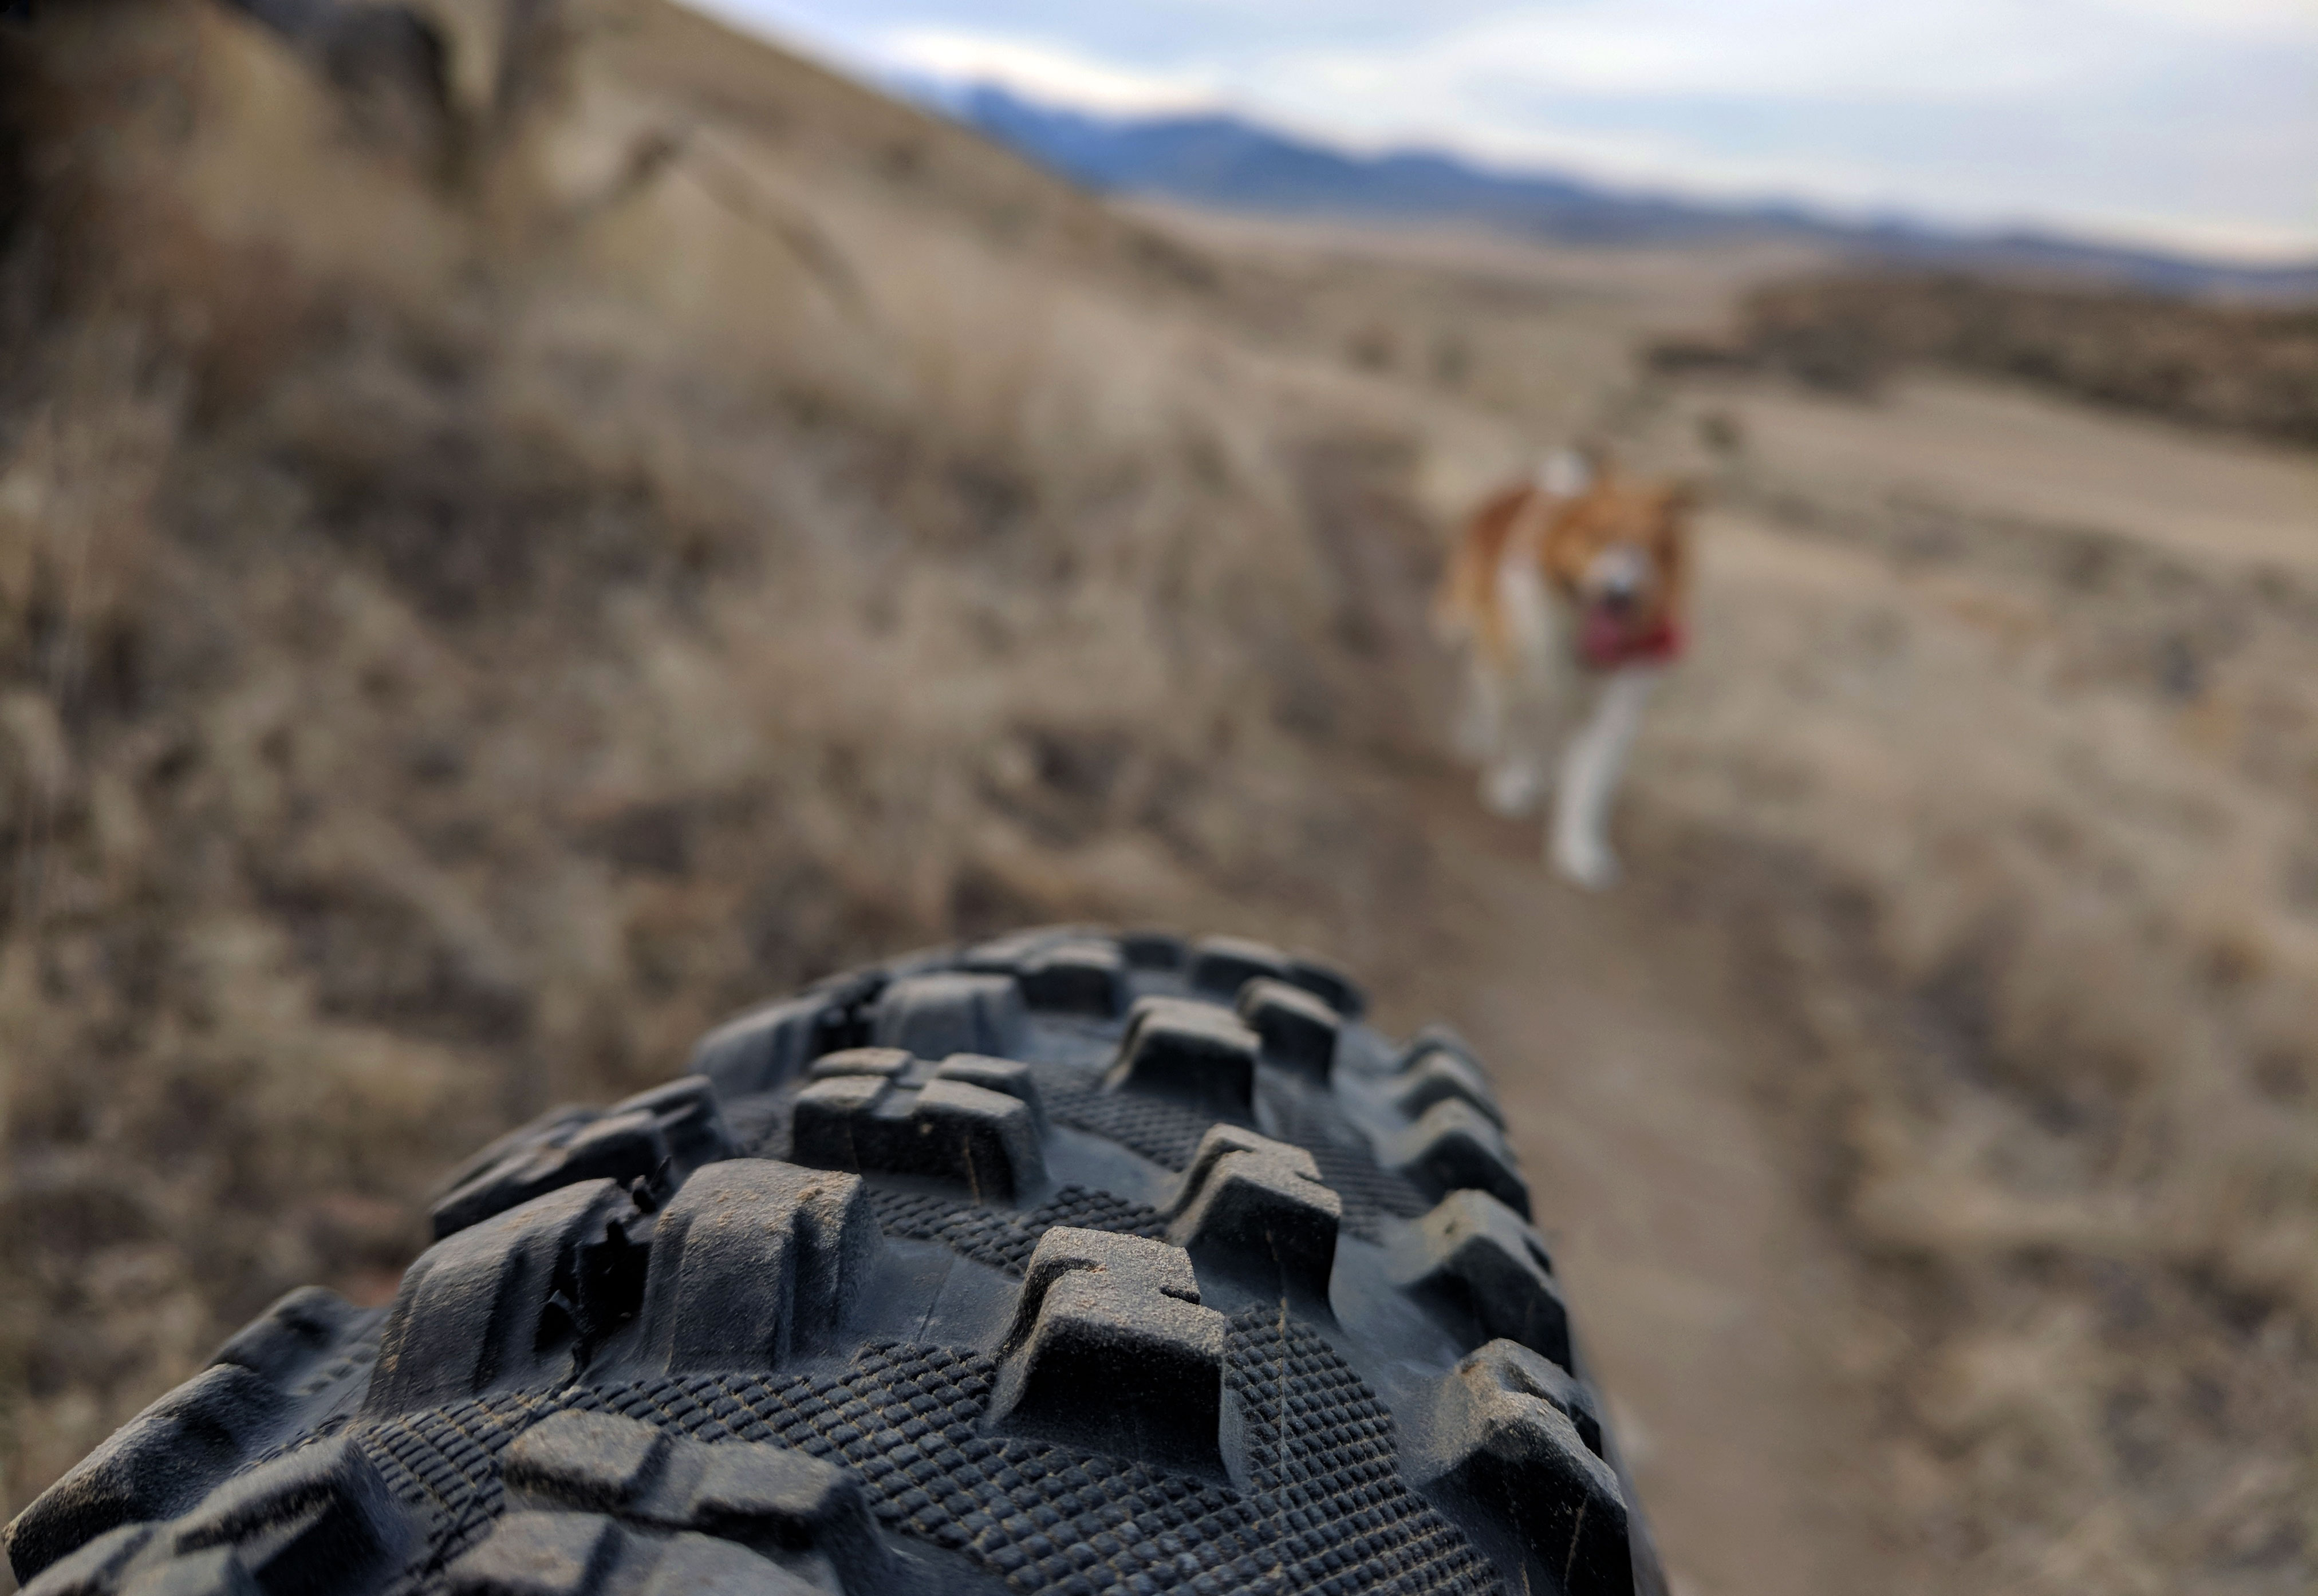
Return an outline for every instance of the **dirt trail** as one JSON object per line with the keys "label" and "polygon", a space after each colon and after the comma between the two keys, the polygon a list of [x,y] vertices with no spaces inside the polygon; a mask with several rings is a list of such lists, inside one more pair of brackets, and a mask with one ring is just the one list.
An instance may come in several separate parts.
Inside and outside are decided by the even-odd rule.
{"label": "dirt trail", "polygon": [[1608,1392],[1679,1596],[1786,1596],[1893,1588],[1891,1567],[1872,1545],[1864,1407],[1837,1374],[1835,1346],[1850,1305],[1844,1265],[1805,1206],[1801,1181],[1786,1168],[1756,1089],[1782,1056],[1778,1028],[1749,1009],[1728,967],[1725,933],[1672,921],[1644,885],[1595,898],[1576,893],[1540,867],[1537,829],[1478,815],[1469,793],[1444,785],[1424,796],[1442,863],[1479,917],[1460,933],[1463,958],[1436,965],[1442,983],[1421,993],[1490,1061],[1559,1269]]}

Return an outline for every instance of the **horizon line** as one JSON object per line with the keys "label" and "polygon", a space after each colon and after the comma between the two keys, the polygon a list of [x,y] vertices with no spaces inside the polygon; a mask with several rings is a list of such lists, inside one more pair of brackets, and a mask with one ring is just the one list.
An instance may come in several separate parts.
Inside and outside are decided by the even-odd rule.
{"label": "horizon line", "polygon": [[1649,177],[1586,170],[1582,159],[1531,157],[1483,150],[1449,135],[1399,135],[1367,139],[1306,125],[1217,94],[1167,103],[1155,98],[1139,107],[1102,103],[1027,86],[990,72],[948,73],[924,67],[850,62],[777,39],[869,85],[948,114],[949,110],[930,91],[992,91],[1034,108],[1119,127],[1208,121],[1236,124],[1282,140],[1366,164],[1414,156],[1442,160],[1498,180],[1563,182],[1615,199],[1669,202],[1729,212],[1786,212],[1807,223],[1853,230],[1899,229],[1946,236],[1960,243],[2032,242],[2131,254],[2208,269],[2283,276],[2318,272],[2318,239],[2269,246],[2243,240],[2233,245],[2215,242],[2194,227],[2139,228],[2016,214],[1954,215],[1895,200],[1871,202],[1819,198],[1790,189],[1735,184],[1727,187],[1674,176]]}
{"label": "horizon line", "polygon": [[1804,220],[1839,229],[1908,228],[1990,243],[2022,239],[2152,257],[2202,269],[2278,276],[2318,271],[2318,233],[2127,217],[2073,217],[2042,208],[2028,211],[1927,202],[1884,193],[1852,198],[1814,189],[1808,180],[1715,176],[1657,162],[1626,163],[1580,151],[1541,148],[1535,140],[1489,141],[1446,130],[1407,130],[1369,138],[1265,108],[1204,85],[1160,79],[1104,64],[1074,60],[1068,65],[1111,78],[1108,94],[1027,80],[999,67],[906,60],[889,37],[885,48],[787,27],[767,17],[760,0],[675,0],[676,4],[761,42],[806,58],[870,90],[929,108],[928,87],[972,85],[993,88],[1034,106],[1116,123],[1205,115],[1218,117],[1353,159],[1372,161],[1397,154],[1433,156],[1498,177],[1571,181],[1617,197],[1661,200],[1712,208],[1793,211]]}

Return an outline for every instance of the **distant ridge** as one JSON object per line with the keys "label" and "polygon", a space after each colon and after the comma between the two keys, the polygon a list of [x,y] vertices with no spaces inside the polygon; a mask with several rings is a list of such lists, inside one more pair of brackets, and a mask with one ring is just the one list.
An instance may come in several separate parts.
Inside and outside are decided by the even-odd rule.
{"label": "distant ridge", "polygon": [[1853,224],[1783,203],[1718,203],[1623,191],[1544,171],[1515,175],[1490,170],[1449,155],[1413,149],[1364,157],[1289,136],[1227,112],[1110,117],[1038,103],[990,84],[943,85],[912,82],[903,92],[1085,186],[1110,192],[1159,196],[1236,211],[1470,223],[1573,243],[1631,245],[1792,240],[1919,265],[2098,278],[2168,292],[2283,299],[2318,296],[2318,260],[2274,268],[2107,245],[2042,231],[1972,232],[1900,220]]}

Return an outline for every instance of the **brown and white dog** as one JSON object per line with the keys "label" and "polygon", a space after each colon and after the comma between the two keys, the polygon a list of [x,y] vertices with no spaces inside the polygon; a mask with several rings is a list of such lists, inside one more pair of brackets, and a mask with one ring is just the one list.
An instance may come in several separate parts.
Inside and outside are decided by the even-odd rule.
{"label": "brown and white dog", "polygon": [[1623,478],[1606,456],[1560,453],[1532,480],[1501,490],[1484,503],[1464,525],[1433,611],[1441,641],[1466,650],[1466,696],[1456,735],[1460,753],[1482,767],[1481,794],[1485,805],[1505,815],[1528,812],[1551,785],[1556,795],[1547,848],[1549,862],[1567,878],[1593,890],[1609,886],[1619,870],[1607,837],[1610,806],[1650,689],[1682,649],[1687,594],[1692,489]]}

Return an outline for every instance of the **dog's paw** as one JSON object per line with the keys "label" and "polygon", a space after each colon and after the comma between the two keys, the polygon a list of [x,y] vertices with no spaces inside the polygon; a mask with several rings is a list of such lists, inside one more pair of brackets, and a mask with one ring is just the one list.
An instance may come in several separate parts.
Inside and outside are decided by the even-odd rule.
{"label": "dog's paw", "polygon": [[1559,846],[1551,850],[1550,865],[1566,880],[1588,891],[1602,892],[1614,885],[1622,872],[1617,857],[1605,847]]}
{"label": "dog's paw", "polygon": [[1487,771],[1481,782],[1480,795],[1483,805],[1495,814],[1510,818],[1524,816],[1534,811],[1542,796],[1543,785],[1534,770],[1517,765],[1502,765]]}

